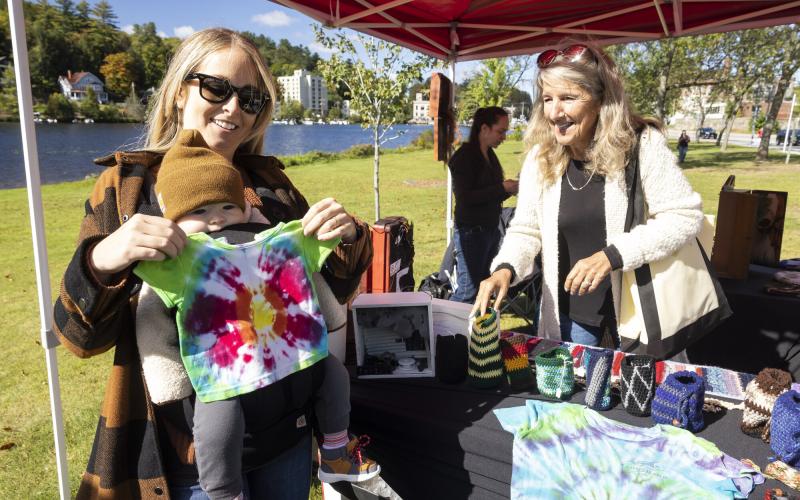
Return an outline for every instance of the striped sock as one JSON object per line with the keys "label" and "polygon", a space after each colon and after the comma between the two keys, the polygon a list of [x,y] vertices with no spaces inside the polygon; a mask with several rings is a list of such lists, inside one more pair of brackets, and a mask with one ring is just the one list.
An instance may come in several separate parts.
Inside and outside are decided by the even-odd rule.
{"label": "striped sock", "polygon": [[503,376],[503,367],[499,342],[499,321],[496,312],[490,308],[485,315],[475,318],[472,325],[469,345],[468,378],[470,385],[477,388],[491,388],[501,384]]}
{"label": "striped sock", "polygon": [[349,441],[349,437],[348,430],[346,429],[342,431],[335,433],[323,433],[323,448],[328,449],[334,449],[344,447]]}

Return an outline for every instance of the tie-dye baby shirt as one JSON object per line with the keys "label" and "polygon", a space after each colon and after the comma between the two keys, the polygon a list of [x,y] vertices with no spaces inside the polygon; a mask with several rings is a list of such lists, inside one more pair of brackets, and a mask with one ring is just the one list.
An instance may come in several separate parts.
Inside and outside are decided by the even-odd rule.
{"label": "tie-dye baby shirt", "polygon": [[740,462],[724,454],[712,443],[677,427],[657,425],[649,428],[640,428],[611,420],[582,405],[527,400],[526,406],[494,410],[504,430],[514,433],[511,499],[554,499],[571,498],[594,499],[717,499],[746,498],[756,482],[763,482],[763,477]]}
{"label": "tie-dye baby shirt", "polygon": [[326,326],[317,301],[311,274],[318,271],[339,240],[322,242],[313,237],[305,237],[299,220],[260,232],[251,243],[233,245],[213,239],[205,233],[190,234],[184,250],[175,258],[159,262],[141,261],[133,271],[155,290],[167,306],[176,308],[181,357],[198,398],[205,403],[225,399],[253,391],[310,366],[328,355]]}

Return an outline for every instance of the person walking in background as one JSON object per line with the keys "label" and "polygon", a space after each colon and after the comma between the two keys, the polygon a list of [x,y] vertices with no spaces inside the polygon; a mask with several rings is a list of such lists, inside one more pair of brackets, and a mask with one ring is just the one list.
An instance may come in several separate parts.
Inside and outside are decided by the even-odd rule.
{"label": "person walking in background", "polygon": [[[671,255],[699,233],[703,221],[702,202],[679,168],[657,121],[636,115],[630,107],[617,66],[602,50],[583,44],[574,44],[564,49],[543,51],[536,62],[539,68],[533,112],[524,139],[528,153],[521,172],[518,205],[495,260],[491,263],[492,275],[481,283],[474,310],[484,314],[495,294],[494,307],[498,307],[512,284],[517,284],[534,270],[534,258],[541,253],[543,276],[539,336],[597,346],[606,333],[618,343],[617,329],[623,272]],[[624,229],[628,203],[625,174],[628,162],[637,151],[643,194],[648,208],[648,221],[625,233]]]}
{"label": "person walking in background", "polygon": [[475,112],[469,138],[455,153],[448,164],[453,178],[453,188],[455,199],[455,224],[454,241],[456,260],[456,289],[450,300],[469,303],[474,301],[479,283],[489,275],[489,264],[497,251],[501,237],[499,226],[502,204],[504,200],[518,192],[518,181],[504,178],[504,172],[494,151],[505,139],[509,126],[508,112],[499,107],[484,107]]}
{"label": "person walking in background", "polygon": [[682,130],[680,137],[678,139],[678,159],[679,163],[683,163],[687,154],[690,141],[690,139],[686,131],[687,130]]}

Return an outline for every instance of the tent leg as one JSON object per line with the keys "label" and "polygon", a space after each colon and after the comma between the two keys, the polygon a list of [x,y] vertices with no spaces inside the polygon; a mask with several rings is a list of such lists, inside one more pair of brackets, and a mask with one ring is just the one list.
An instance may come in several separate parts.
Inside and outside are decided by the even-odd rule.
{"label": "tent leg", "polygon": [[52,304],[41,192],[41,187],[35,129],[33,118],[31,85],[23,6],[23,0],[7,0],[10,22],[23,149],[26,171],[26,178],[33,245],[41,326],[41,344],[45,350],[46,365],[48,376],[50,403],[55,445],[60,497],[63,500],[70,498],[70,492],[67,465],[65,439],[56,354],[55,350],[59,342],[52,332]]}
{"label": "tent leg", "polygon": [[[453,191],[452,176],[449,168],[445,165],[447,172],[446,212],[446,249],[450,244],[454,228],[453,213]],[[455,59],[451,58],[449,62],[449,75],[452,86],[450,108],[454,110],[455,104],[455,93],[456,89],[455,82]],[[456,127],[458,127],[458,123],[456,119]]]}

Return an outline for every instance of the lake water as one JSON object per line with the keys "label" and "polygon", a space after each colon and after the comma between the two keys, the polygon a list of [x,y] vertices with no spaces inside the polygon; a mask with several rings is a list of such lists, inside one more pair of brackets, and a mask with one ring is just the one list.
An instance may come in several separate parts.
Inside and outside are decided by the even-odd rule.
{"label": "lake water", "polygon": [[[135,148],[142,133],[142,124],[40,124],[36,124],[38,153],[42,183],[53,183],[82,179],[91,174],[100,172],[101,168],[95,165],[91,160],[117,150]],[[342,151],[356,144],[371,144],[371,131],[363,129],[357,125],[291,125],[273,124],[266,130],[265,153],[279,156],[292,155],[314,150],[333,152]],[[26,184],[19,123],[0,123],[0,188],[22,187]],[[399,125],[386,136],[402,135],[384,145],[384,147],[397,147],[407,145],[423,131],[431,127],[426,125]]]}

